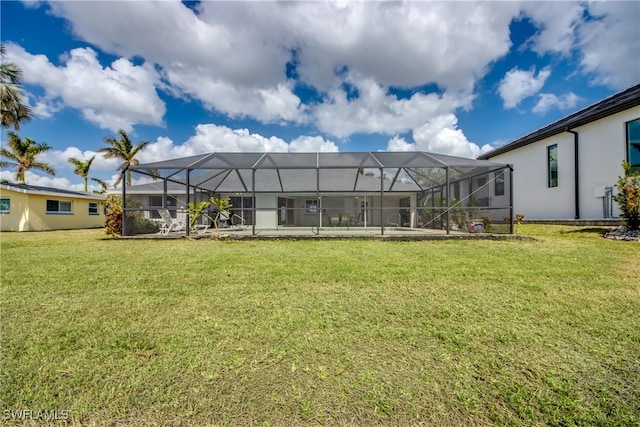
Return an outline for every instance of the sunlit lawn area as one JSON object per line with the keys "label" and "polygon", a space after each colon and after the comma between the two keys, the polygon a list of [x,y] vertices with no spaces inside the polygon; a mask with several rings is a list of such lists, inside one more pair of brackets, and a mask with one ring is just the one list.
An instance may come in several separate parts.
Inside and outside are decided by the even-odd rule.
{"label": "sunlit lawn area", "polygon": [[640,416],[640,244],[601,239],[601,229],[524,225],[519,233],[536,237],[538,241],[455,241],[387,242],[367,240],[243,241],[186,240],[136,241],[102,240],[101,230],[1,234],[1,410],[68,410],[72,422],[85,425],[507,425],[638,425]]}

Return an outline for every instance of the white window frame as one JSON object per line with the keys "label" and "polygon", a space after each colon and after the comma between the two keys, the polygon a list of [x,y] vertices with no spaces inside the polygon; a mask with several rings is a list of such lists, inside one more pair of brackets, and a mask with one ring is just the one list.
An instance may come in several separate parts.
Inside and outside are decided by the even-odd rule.
{"label": "white window frame", "polygon": [[3,209],[1,203],[0,206],[0,214],[10,214],[11,207],[10,198],[8,197],[1,197],[0,200],[0,202],[2,202],[6,201],[7,205],[7,209]]}
{"label": "white window frame", "polygon": [[[99,206],[97,202],[89,202],[88,205],[88,215],[94,216],[99,215]],[[96,208],[94,212],[92,212],[92,207]]]}
{"label": "white window frame", "polygon": [[[46,213],[49,214],[72,215],[73,215],[73,202],[69,200],[53,199],[46,199]],[[58,206],[58,210],[49,210],[49,202],[56,202]],[[61,210],[63,204],[68,204],[69,210]]]}

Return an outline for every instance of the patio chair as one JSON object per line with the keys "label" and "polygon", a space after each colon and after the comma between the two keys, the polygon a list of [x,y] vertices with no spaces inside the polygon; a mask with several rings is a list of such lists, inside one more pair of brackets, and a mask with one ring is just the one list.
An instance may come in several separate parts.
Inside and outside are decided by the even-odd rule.
{"label": "patio chair", "polygon": [[221,211],[218,218],[218,228],[228,228],[229,224],[230,218],[228,213],[224,211]]}
{"label": "patio chair", "polygon": [[171,231],[184,231],[186,228],[185,223],[174,218],[172,218],[170,212],[166,209],[158,209],[158,213],[159,213],[163,221],[161,225],[159,233],[164,235],[168,235]]}

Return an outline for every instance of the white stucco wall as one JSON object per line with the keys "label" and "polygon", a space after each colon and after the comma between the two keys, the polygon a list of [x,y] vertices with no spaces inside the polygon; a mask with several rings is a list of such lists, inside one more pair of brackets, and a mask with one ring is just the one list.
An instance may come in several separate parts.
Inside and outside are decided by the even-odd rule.
{"label": "white stucco wall", "polygon": [[260,210],[256,211],[256,219],[255,221],[256,227],[265,228],[273,228],[277,227],[278,212],[277,205],[277,195],[271,194],[256,194],[256,206],[260,209],[270,209],[268,210]]}
{"label": "white stucco wall", "polygon": [[[512,164],[514,169],[514,212],[524,213],[526,219],[575,219],[575,209],[574,138],[572,134],[565,132],[494,157],[489,160]],[[574,129],[579,135],[579,177],[580,219],[599,219],[604,218],[602,197],[594,197],[594,187],[613,187],[622,173],[621,162],[626,159],[626,122],[640,118],[640,106],[639,106]],[[549,188],[547,184],[547,146],[558,144],[558,187]],[[617,206],[613,201],[613,214],[616,218],[620,214]]]}

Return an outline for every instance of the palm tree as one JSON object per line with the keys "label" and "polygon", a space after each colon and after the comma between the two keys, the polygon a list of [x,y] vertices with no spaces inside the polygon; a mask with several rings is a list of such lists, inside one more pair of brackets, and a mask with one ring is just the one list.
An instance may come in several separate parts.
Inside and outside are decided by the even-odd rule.
{"label": "palm tree", "polygon": [[109,185],[108,183],[100,179],[96,178],[91,178],[91,180],[97,183],[101,186],[101,190],[100,191],[96,191],[94,190],[95,193],[102,194],[106,193],[108,189]]}
{"label": "palm tree", "polygon": [[233,206],[228,199],[219,199],[212,196],[209,200],[212,205],[216,208],[216,214],[213,220],[215,229],[216,229],[217,237],[219,237],[219,219],[223,213],[228,219],[230,216],[230,210]]}
{"label": "palm tree", "polygon": [[0,167],[16,167],[16,179],[23,184],[25,183],[25,172],[33,168],[41,170],[51,175],[55,176],[55,171],[50,165],[44,162],[37,161],[36,158],[38,155],[51,149],[46,143],[37,143],[29,138],[21,139],[15,132],[8,132],[9,139],[7,145],[9,149],[4,148],[0,149],[0,155],[13,161],[4,161],[0,162]]}
{"label": "palm tree", "polygon": [[[126,185],[131,185],[131,174],[128,170],[129,166],[139,164],[138,160],[134,157],[150,142],[140,142],[134,147],[128,135],[124,130],[121,129],[117,131],[121,138],[117,139],[110,137],[104,137],[104,141],[110,146],[99,149],[98,151],[104,153],[104,158],[118,158],[124,161],[117,169],[119,171],[127,170],[126,179]],[[114,189],[121,182],[121,175],[114,185]]]}
{"label": "palm tree", "polygon": [[3,128],[8,128],[12,127],[16,130],[19,130],[20,124],[30,122],[32,113],[30,108],[23,103],[23,95],[21,85],[23,79],[22,74],[22,70],[15,64],[3,61],[6,53],[4,44],[0,44],[0,58],[3,58],[0,62],[0,101],[1,123]]}
{"label": "palm tree", "polygon": [[84,192],[88,192],[88,176],[91,165],[95,158],[95,155],[85,162],[82,161],[73,157],[68,159],[69,162],[74,165],[75,169],[74,173],[78,175],[83,178],[84,182]]}

